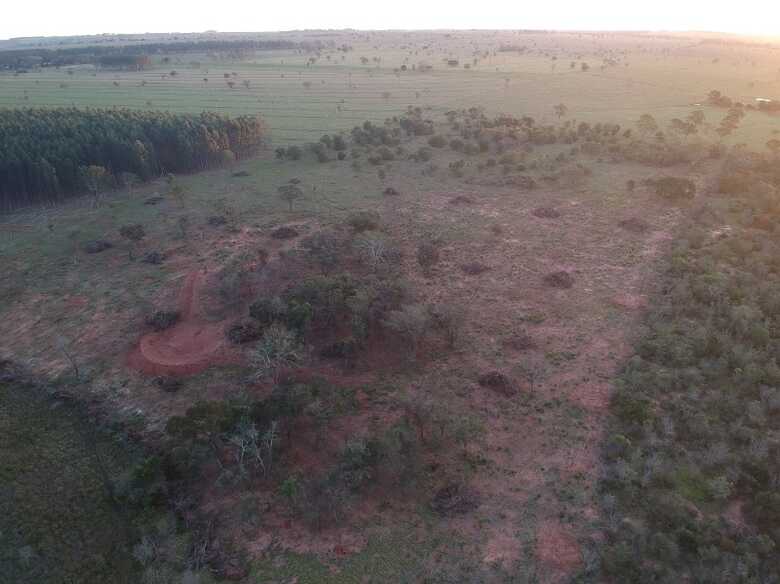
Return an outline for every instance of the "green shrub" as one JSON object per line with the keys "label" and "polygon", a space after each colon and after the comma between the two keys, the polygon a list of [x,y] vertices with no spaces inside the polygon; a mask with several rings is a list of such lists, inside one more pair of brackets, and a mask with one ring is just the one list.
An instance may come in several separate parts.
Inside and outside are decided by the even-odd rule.
{"label": "green shrub", "polygon": [[380,217],[378,213],[374,211],[363,210],[351,213],[347,219],[347,224],[357,233],[361,233],[378,229],[380,224]]}
{"label": "green shrub", "polygon": [[441,135],[433,135],[428,141],[429,145],[435,148],[442,148],[446,146],[447,142],[445,137]]}
{"label": "green shrub", "polygon": [[151,326],[155,331],[161,332],[175,325],[180,319],[180,313],[177,311],[157,311],[147,317],[146,321],[147,325]]}
{"label": "green shrub", "polygon": [[694,197],[696,192],[696,186],[690,179],[673,177],[662,177],[654,181],[654,185],[656,194],[664,198],[672,200],[690,199]]}

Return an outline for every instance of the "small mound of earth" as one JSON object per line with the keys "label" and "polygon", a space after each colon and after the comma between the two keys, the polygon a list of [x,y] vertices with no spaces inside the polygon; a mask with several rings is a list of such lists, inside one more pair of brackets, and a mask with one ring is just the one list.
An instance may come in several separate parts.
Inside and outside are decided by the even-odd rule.
{"label": "small mound of earth", "polygon": [[557,288],[566,289],[571,288],[574,283],[574,277],[569,273],[565,271],[558,271],[546,275],[543,280],[548,286]]}
{"label": "small mound of earth", "polygon": [[399,191],[392,187],[388,187],[384,189],[383,194],[386,196],[398,196],[400,195]]}
{"label": "small mound of earth", "polygon": [[474,199],[466,195],[459,195],[454,197],[449,200],[449,204],[458,205],[464,204],[469,205],[474,203]]}
{"label": "small mound of earth", "polygon": [[110,241],[102,240],[93,240],[85,243],[83,247],[84,251],[89,254],[95,254],[104,251],[113,247],[113,245]]}
{"label": "small mound of earth", "polygon": [[470,275],[478,275],[483,273],[489,270],[490,268],[484,264],[477,262],[470,262],[465,264],[461,265],[461,269],[465,274]]}
{"label": "small mound of earth", "polygon": [[504,346],[517,351],[524,351],[532,349],[536,347],[536,344],[533,338],[526,332],[518,332],[507,338],[503,342]]}
{"label": "small mound of earth", "polygon": [[506,396],[512,396],[515,392],[515,387],[511,380],[505,375],[497,371],[493,371],[484,374],[479,377],[478,382],[480,386],[490,389]]}
{"label": "small mound of earth", "polygon": [[632,217],[627,219],[622,220],[617,224],[622,228],[628,231],[635,233],[643,233],[647,231],[650,227],[648,223],[641,219],[636,217]]}
{"label": "small mound of earth", "polygon": [[288,226],[281,226],[271,232],[271,237],[278,239],[291,239],[299,236],[299,232],[295,228]]}
{"label": "small mound of earth", "polygon": [[538,207],[532,212],[535,217],[542,218],[549,218],[551,219],[558,218],[562,215],[557,209],[550,207]]}
{"label": "small mound of earth", "polygon": [[437,491],[430,505],[433,511],[442,516],[450,516],[464,514],[474,510],[479,506],[479,498],[476,492],[459,483],[451,483]]}

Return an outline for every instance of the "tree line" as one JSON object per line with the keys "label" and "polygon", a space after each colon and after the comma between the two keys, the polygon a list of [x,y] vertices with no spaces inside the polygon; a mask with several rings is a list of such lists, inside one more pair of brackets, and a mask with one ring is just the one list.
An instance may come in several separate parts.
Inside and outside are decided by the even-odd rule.
{"label": "tree line", "polygon": [[96,190],[95,177],[99,176],[105,187],[133,180],[145,181],[165,173],[184,173],[197,171],[227,163],[255,152],[263,141],[263,127],[261,119],[251,116],[231,117],[209,112],[193,115],[124,109],[27,108],[23,109],[0,109],[0,209],[5,211],[32,204],[58,201],[88,190]]}
{"label": "tree line", "polygon": [[38,66],[62,66],[82,64],[96,64],[107,57],[200,52],[242,50],[313,50],[320,47],[320,43],[301,43],[285,40],[259,40],[244,39],[240,40],[211,40],[144,43],[109,47],[105,46],[87,46],[60,48],[9,49],[0,51],[0,69],[14,69],[28,66],[32,63]]}

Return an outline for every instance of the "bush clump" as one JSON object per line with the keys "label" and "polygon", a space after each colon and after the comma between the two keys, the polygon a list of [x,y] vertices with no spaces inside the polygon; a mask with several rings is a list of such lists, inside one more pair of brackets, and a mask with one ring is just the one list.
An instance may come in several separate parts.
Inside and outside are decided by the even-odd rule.
{"label": "bush clump", "polygon": [[428,140],[428,144],[432,147],[437,148],[443,148],[447,145],[447,141],[445,137],[441,135],[434,135]]}
{"label": "bush clump", "polygon": [[363,210],[351,213],[347,219],[347,224],[357,233],[361,233],[378,229],[380,224],[380,218],[378,212],[367,210]]}
{"label": "bush clump", "polygon": [[147,317],[146,322],[148,326],[152,327],[155,331],[160,332],[172,327],[180,320],[180,313],[177,311],[157,311]]}
{"label": "bush clump", "polygon": [[227,338],[234,344],[243,344],[257,340],[262,336],[263,328],[257,320],[243,320],[230,326],[227,331]]}
{"label": "bush clump", "polygon": [[299,233],[294,227],[288,226],[282,226],[275,229],[271,232],[271,237],[275,239],[290,239],[298,237]]}
{"label": "bush clump", "polygon": [[543,279],[546,284],[551,287],[566,289],[571,288],[574,284],[574,278],[568,271],[558,271],[545,275]]}
{"label": "bush clump", "polygon": [[493,371],[482,374],[477,380],[480,386],[490,389],[506,396],[510,396],[517,392],[514,383],[504,374],[497,371]]}
{"label": "bush clump", "polygon": [[694,182],[687,178],[667,177],[663,177],[653,181],[655,189],[657,195],[670,200],[677,200],[692,199],[695,195],[696,191],[696,187]]}
{"label": "bush clump", "polygon": [[95,254],[112,248],[113,244],[109,241],[105,240],[93,240],[85,243],[83,247],[84,251],[88,254]]}

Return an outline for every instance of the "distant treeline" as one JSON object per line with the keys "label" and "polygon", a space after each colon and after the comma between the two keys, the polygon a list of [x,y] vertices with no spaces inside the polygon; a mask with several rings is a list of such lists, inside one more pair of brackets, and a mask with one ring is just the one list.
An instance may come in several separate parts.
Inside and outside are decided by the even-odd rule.
{"label": "distant treeline", "polygon": [[165,173],[187,173],[219,165],[255,152],[263,140],[263,127],[259,118],[248,116],[232,118],[213,113],[190,115],[123,109],[104,110],[67,108],[59,109],[30,108],[26,109],[0,109],[0,210],[8,210],[36,203],[57,201],[88,190],[95,190],[94,180],[96,168],[105,188],[131,180],[145,181]]}
{"label": "distant treeline", "polygon": [[166,54],[196,52],[224,51],[317,49],[318,43],[300,43],[284,40],[203,40],[193,41],[158,43],[146,43],[118,46],[90,46],[59,48],[37,48],[0,51],[0,69],[21,69],[33,66],[62,66],[84,64],[98,64],[107,58],[120,56],[124,57],[155,54]]}

